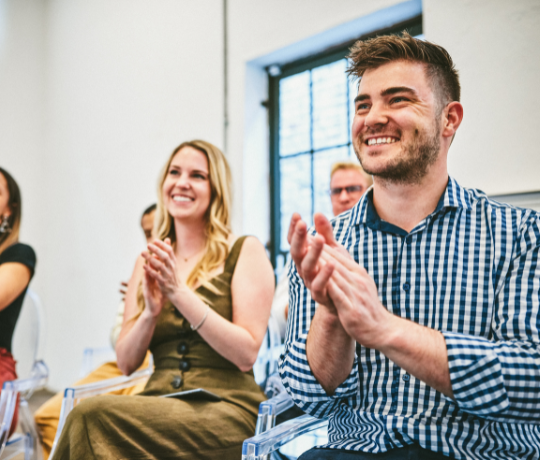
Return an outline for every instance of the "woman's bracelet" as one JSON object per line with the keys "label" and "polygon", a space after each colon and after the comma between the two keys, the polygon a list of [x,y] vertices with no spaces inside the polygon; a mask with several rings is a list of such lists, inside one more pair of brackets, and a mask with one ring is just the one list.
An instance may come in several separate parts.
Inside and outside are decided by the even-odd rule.
{"label": "woman's bracelet", "polygon": [[190,326],[192,331],[196,331],[202,326],[206,319],[208,315],[210,308],[208,305],[207,308],[203,317],[199,324],[195,326],[191,325]]}

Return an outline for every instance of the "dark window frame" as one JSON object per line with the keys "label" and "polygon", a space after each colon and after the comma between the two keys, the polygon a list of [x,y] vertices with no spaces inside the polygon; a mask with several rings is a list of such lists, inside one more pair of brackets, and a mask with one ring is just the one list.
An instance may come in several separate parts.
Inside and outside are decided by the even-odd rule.
{"label": "dark window frame", "polygon": [[[276,269],[278,256],[287,256],[281,250],[281,224],[280,170],[279,133],[279,85],[281,79],[324,65],[337,61],[346,57],[349,52],[349,48],[358,40],[363,40],[381,35],[394,34],[401,34],[405,29],[412,35],[419,35],[423,33],[422,14],[387,28],[363,35],[353,40],[329,48],[323,52],[313,56],[285,64],[280,67],[280,74],[276,76],[271,75],[270,70],[273,66],[267,67],[269,82],[269,94],[268,103],[270,136],[269,140],[270,148],[270,218],[271,226],[269,252],[272,264]],[[311,173],[313,180],[313,171]]]}

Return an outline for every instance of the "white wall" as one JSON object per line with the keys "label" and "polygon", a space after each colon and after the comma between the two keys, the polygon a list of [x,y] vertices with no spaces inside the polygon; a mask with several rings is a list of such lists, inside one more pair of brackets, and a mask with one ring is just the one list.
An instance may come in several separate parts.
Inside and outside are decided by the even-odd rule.
{"label": "white wall", "polygon": [[450,52],[460,73],[464,119],[450,151],[449,160],[449,171],[464,185],[482,189],[489,194],[513,193],[540,190],[540,154],[538,148],[538,135],[540,96],[538,89],[540,78],[540,2],[536,0],[485,0],[472,2],[467,0],[424,0],[424,27],[426,38],[442,45]]}
{"label": "white wall", "polygon": [[0,0],[0,165],[8,170],[16,177],[22,190],[23,206],[25,224],[22,229],[22,237],[28,241],[34,241],[34,236],[39,232],[30,230],[39,228],[42,223],[40,217],[42,206],[38,184],[45,156],[44,125],[45,84],[43,76],[45,71],[45,48],[44,44],[45,24],[45,10],[43,2],[30,0],[24,2]]}
{"label": "white wall", "polygon": [[[46,357],[51,369],[50,387],[58,389],[77,378],[84,347],[105,346],[120,297],[118,293],[119,282],[129,278],[136,257],[144,242],[138,223],[142,210],[156,199],[156,183],[158,172],[172,149],[183,140],[201,137],[220,146],[223,138],[222,111],[223,102],[222,73],[222,13],[220,0],[195,0],[148,2],[144,0],[56,0],[27,4],[13,0],[8,4],[6,21],[16,43],[1,72],[2,78],[23,88],[0,106],[1,120],[10,119],[13,126],[10,142],[2,138],[2,162],[20,182],[26,202],[39,204],[25,210],[23,239],[37,248],[38,260],[34,289],[41,295],[49,319]],[[30,106],[39,110],[35,120],[26,118]],[[40,122],[46,125],[37,143],[33,132],[41,127]],[[43,85],[46,93],[45,105],[40,105]],[[32,23],[36,21],[42,26],[41,30]],[[12,91],[2,85],[1,91]],[[13,121],[13,110],[19,119]]]}
{"label": "white wall", "polygon": [[[128,277],[143,241],[138,225],[142,209],[154,201],[157,172],[173,147],[183,140],[199,137],[223,146],[223,80],[222,0],[25,0],[0,0],[0,164],[12,172],[23,188],[24,204],[23,240],[35,246],[39,260],[33,287],[43,298],[49,320],[46,358],[51,368],[51,387],[57,389],[71,383],[77,376],[84,347],[105,345],[119,298],[117,291],[119,281]],[[462,78],[465,120],[450,153],[450,172],[466,185],[477,186],[490,193],[506,193],[540,189],[537,173],[540,163],[535,147],[540,97],[535,87],[540,79],[538,0],[425,0],[423,5],[425,37],[443,45],[452,53]],[[238,233],[257,234],[264,243],[269,236],[268,149],[267,113],[259,103],[268,96],[264,66],[314,52],[343,40],[356,27],[363,32],[384,16],[413,9],[419,2],[351,0],[228,0],[229,60],[229,125],[227,154],[231,162],[235,185],[234,229]]]}

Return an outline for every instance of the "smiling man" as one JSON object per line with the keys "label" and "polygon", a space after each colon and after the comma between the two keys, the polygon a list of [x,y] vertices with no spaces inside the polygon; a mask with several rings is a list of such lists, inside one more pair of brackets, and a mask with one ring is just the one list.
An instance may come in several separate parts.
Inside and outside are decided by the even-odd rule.
{"label": "smiling man", "polygon": [[316,235],[309,232],[297,213],[292,219],[289,234],[294,265],[290,272],[290,326],[280,367],[283,382],[298,406],[312,415],[329,418],[329,444],[305,453],[300,459],[540,459],[540,265],[540,215],[534,211],[515,208],[489,200],[481,191],[461,187],[447,172],[447,153],[463,117],[458,76],[450,56],[442,47],[405,36],[386,36],[355,44],[351,51],[351,73],[361,78],[352,129],[355,151],[365,171],[374,176],[374,187],[350,210],[330,222],[321,215],[314,216]]}

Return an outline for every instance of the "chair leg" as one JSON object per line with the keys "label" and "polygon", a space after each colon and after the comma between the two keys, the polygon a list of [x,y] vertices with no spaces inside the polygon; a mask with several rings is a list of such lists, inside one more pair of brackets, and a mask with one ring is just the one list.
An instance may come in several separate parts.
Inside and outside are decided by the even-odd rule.
{"label": "chair leg", "polygon": [[33,447],[33,442],[31,437],[28,433],[25,436],[25,446],[24,459],[27,460],[34,460],[32,459]]}
{"label": "chair leg", "polygon": [[19,422],[23,431],[28,437],[28,442],[25,454],[25,460],[43,460],[43,453],[39,439],[38,431],[37,430],[34,419],[29,409],[27,401],[21,397],[19,405]]}

